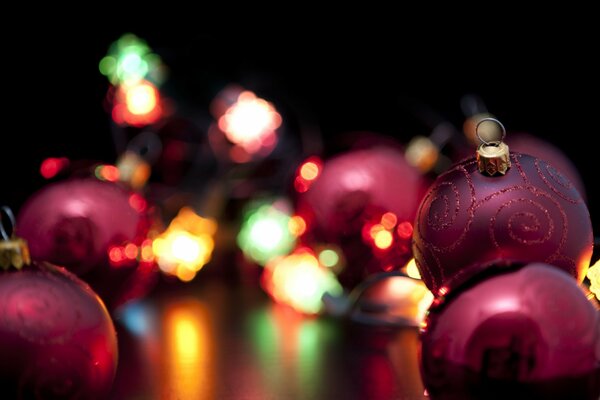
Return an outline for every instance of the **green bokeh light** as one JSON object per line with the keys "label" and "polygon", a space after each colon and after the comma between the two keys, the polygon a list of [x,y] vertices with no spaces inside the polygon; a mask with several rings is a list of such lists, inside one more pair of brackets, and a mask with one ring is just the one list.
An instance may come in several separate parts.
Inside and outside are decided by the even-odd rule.
{"label": "green bokeh light", "polygon": [[296,239],[291,233],[288,227],[290,219],[290,215],[269,203],[264,205],[264,203],[252,208],[245,214],[243,223],[237,238],[237,243],[247,257],[252,260],[261,265],[265,265],[268,261],[277,256],[281,256],[289,253],[294,246]]}
{"label": "green bokeh light", "polygon": [[113,85],[118,85],[137,82],[143,79],[149,80],[157,85],[161,84],[164,77],[163,74],[162,62],[159,56],[153,53],[145,41],[132,34],[125,34],[118,40],[112,44],[106,57],[101,60],[99,64],[99,69],[102,74],[106,76]]}

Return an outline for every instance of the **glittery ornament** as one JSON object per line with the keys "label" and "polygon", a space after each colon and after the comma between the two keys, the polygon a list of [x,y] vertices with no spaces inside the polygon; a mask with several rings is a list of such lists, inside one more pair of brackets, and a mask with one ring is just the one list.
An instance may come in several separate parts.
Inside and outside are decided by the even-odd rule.
{"label": "glittery ornament", "polygon": [[532,263],[519,269],[519,265],[490,265],[479,275],[465,285],[450,289],[447,295],[435,300],[423,325],[420,352],[422,377],[431,400],[448,399],[568,399],[597,400],[600,395],[600,316],[573,279],[564,272],[546,264]]}
{"label": "glittery ornament", "polygon": [[593,238],[589,212],[582,198],[570,181],[546,161],[525,154],[511,153],[510,158],[511,166],[504,175],[491,176],[481,172],[479,161],[473,158],[462,161],[437,178],[425,196],[418,210],[413,238],[413,250],[415,259],[423,280],[433,293],[437,293],[451,281],[467,279],[487,262],[497,259],[507,259],[528,262],[538,261],[551,264],[568,272],[580,282],[584,279],[592,254]]}

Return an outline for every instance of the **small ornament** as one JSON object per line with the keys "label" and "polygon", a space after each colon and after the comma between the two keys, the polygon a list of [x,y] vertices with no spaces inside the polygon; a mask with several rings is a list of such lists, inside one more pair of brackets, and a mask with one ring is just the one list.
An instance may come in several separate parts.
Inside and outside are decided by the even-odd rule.
{"label": "small ornament", "polygon": [[[477,158],[467,159],[457,164],[436,179],[421,203],[417,215],[413,237],[413,248],[414,256],[422,278],[435,295],[450,282],[466,279],[488,262],[498,259],[532,262],[537,261],[551,264],[568,272],[580,282],[584,279],[592,254],[593,240],[591,222],[588,210],[581,196],[568,179],[545,161],[525,154],[513,153],[506,158],[508,147],[502,145],[501,140],[486,139],[479,149]],[[481,123],[493,119],[484,119]]]}
{"label": "small ornament", "polygon": [[533,263],[528,265],[504,264],[492,264],[466,285],[450,288],[446,295],[435,299],[421,330],[421,367],[424,384],[431,399],[581,399],[597,400],[600,395],[600,316],[575,281],[567,274],[547,264]]}
{"label": "small ornament", "polygon": [[[18,399],[107,399],[116,371],[118,354],[116,334],[110,317],[102,302],[89,286],[63,268],[44,262],[30,262],[26,242],[22,239],[7,234],[0,214],[0,333],[0,353],[2,357],[0,364],[0,388],[3,398]],[[15,224],[9,209],[2,207],[3,211]]]}

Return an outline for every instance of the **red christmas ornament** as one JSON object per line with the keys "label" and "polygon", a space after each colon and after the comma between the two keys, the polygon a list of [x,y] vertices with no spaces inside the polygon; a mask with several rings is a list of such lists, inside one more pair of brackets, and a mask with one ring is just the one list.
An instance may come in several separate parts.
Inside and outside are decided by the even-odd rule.
{"label": "red christmas ornament", "polygon": [[502,175],[500,171],[492,177],[485,171],[495,172],[498,167],[507,168],[508,150],[504,144],[497,143],[482,146],[478,151],[493,152],[501,148],[506,150],[505,161],[493,156],[486,161],[486,156],[468,159],[455,165],[448,171],[438,177],[423,199],[418,211],[413,238],[413,248],[414,256],[422,278],[430,290],[436,293],[451,281],[467,279],[486,263],[498,259],[506,259],[528,262],[540,261],[554,265],[568,272],[580,282],[584,279],[592,255],[593,237],[589,212],[582,198],[571,182],[546,161],[527,155],[514,153],[509,156],[512,166]]}
{"label": "red christmas ornament", "polygon": [[140,194],[123,189],[118,184],[91,179],[74,179],[51,184],[33,195],[22,208],[18,216],[17,234],[29,242],[33,260],[43,260],[64,266],[81,277],[92,286],[109,306],[113,308],[127,299],[145,294],[155,279],[155,267],[149,260],[141,259],[141,249],[152,222],[148,212],[148,204]]}
{"label": "red christmas ornament", "polygon": [[2,357],[0,364],[0,388],[3,398],[18,399],[107,399],[115,374],[118,354],[116,334],[110,317],[102,302],[89,286],[63,268],[42,262],[29,263],[25,241],[17,239],[0,241],[0,353]]}
{"label": "red christmas ornament", "polygon": [[437,298],[430,310],[421,333],[420,356],[423,381],[431,399],[568,399],[597,400],[600,395],[600,316],[573,279],[564,272],[546,264],[534,263],[518,269],[516,265],[492,265],[478,277],[457,291],[450,290],[448,296]]}
{"label": "red christmas ornament", "polygon": [[300,168],[295,184],[297,190],[304,193],[299,197],[298,214],[307,220],[307,226],[315,240],[334,243],[342,248],[348,265],[339,275],[340,282],[347,287],[353,287],[370,274],[394,269],[405,264],[411,256],[410,242],[415,214],[426,185],[423,177],[418,170],[408,164],[400,151],[391,148],[376,147],[367,149],[355,150],[330,159],[323,166],[317,161],[309,159]]}

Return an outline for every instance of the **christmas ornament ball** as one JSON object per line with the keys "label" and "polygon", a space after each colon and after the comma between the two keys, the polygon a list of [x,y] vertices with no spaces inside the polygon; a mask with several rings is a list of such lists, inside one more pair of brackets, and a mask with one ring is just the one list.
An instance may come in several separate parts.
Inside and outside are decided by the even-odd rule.
{"label": "christmas ornament ball", "polygon": [[32,259],[46,261],[63,266],[89,283],[111,309],[132,297],[139,297],[147,292],[154,281],[155,270],[137,261],[137,255],[129,259],[125,258],[117,267],[113,266],[109,257],[110,250],[114,247],[134,246],[137,250],[145,239],[152,222],[149,204],[140,194],[126,189],[115,183],[89,178],[61,181],[48,185],[32,195],[22,207],[17,217],[16,234],[28,241]]}
{"label": "christmas ornament ball", "polygon": [[546,264],[532,263],[519,268],[504,266],[498,269],[490,267],[474,280],[435,300],[421,331],[420,361],[423,381],[431,399],[582,399],[597,400],[600,395],[600,314],[587,299],[577,283],[566,273]]}
{"label": "christmas ornament ball", "polygon": [[[334,243],[341,248],[348,263],[346,267],[339,275],[340,282],[346,287],[353,287],[368,276],[375,273],[386,271],[405,264],[411,256],[410,245],[414,219],[419,203],[427,187],[427,183],[422,174],[408,163],[401,151],[390,147],[377,146],[372,148],[357,149],[343,153],[325,161],[322,170],[306,192],[301,194],[298,201],[298,214],[307,220],[307,227],[316,242]],[[376,239],[378,234],[385,240],[383,244]]]}
{"label": "christmas ornament ball", "polygon": [[451,282],[464,280],[478,271],[485,263],[500,259],[528,262],[544,262],[565,270],[580,282],[584,279],[592,254],[593,239],[591,222],[588,210],[580,194],[569,180],[546,161],[525,154],[511,153],[510,158],[512,165],[505,175],[489,176],[480,172],[475,158],[469,158],[455,165],[436,179],[423,199],[418,209],[413,236],[413,250],[415,259],[423,280],[432,292],[437,293]]}
{"label": "christmas ornament ball", "polygon": [[87,285],[63,268],[49,264],[35,262],[18,270],[0,270],[0,353],[2,357],[0,364],[0,388],[3,398],[20,399],[107,399],[115,374],[118,355],[116,333],[109,315],[101,300]]}

